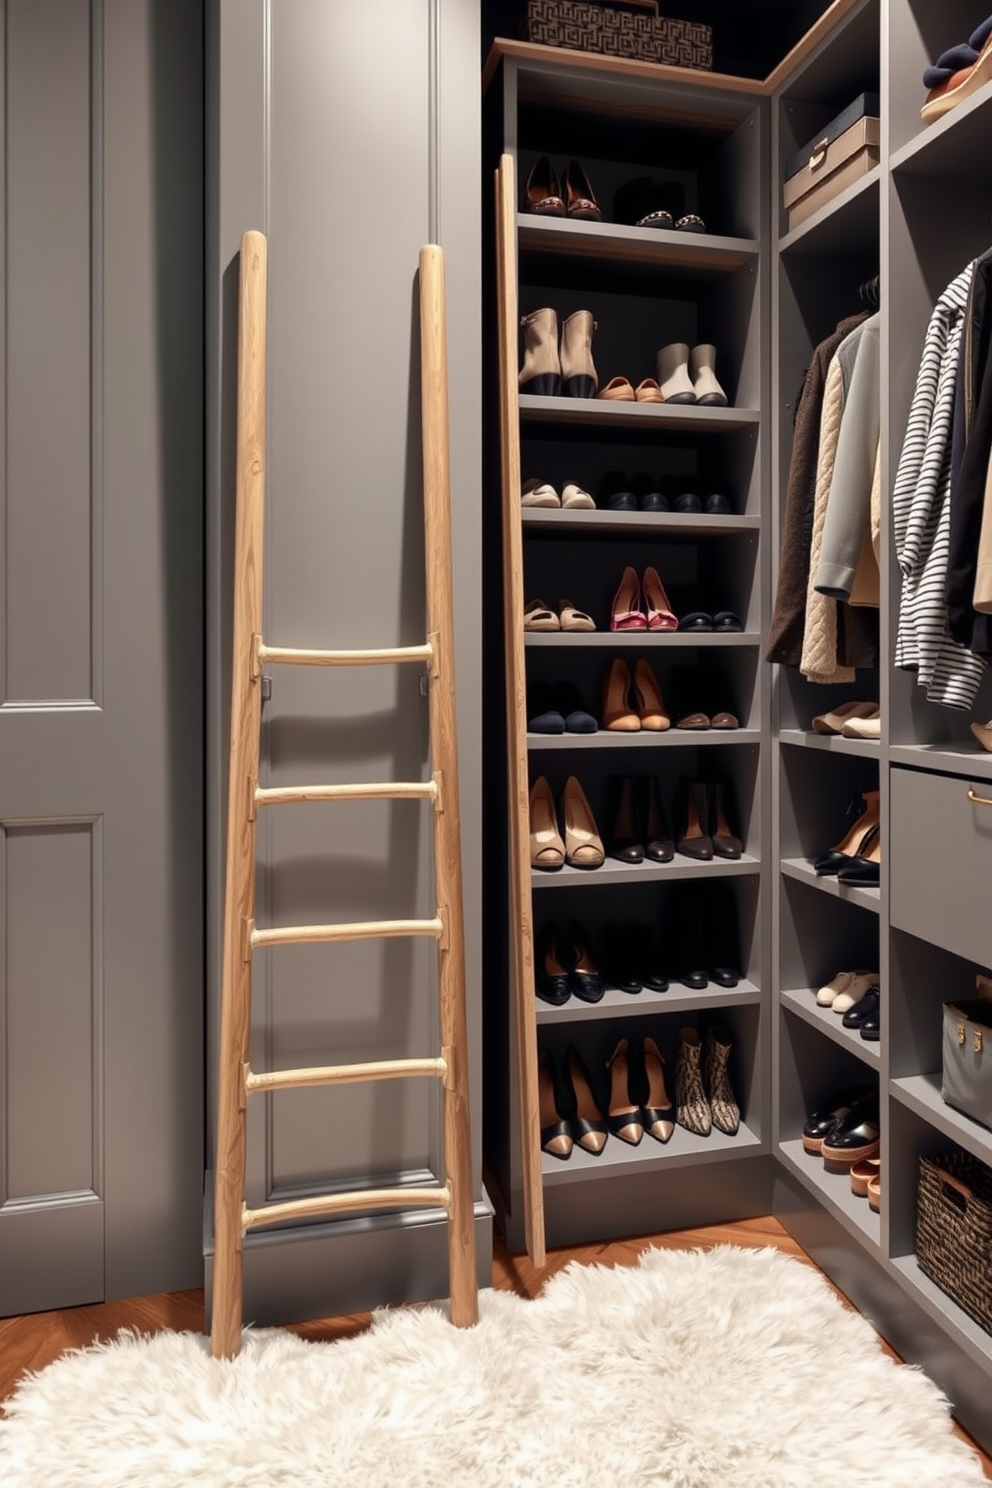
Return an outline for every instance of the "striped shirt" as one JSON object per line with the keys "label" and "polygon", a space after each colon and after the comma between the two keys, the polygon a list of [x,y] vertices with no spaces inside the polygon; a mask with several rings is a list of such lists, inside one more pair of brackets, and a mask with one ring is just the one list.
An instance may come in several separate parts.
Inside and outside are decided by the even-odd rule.
{"label": "striped shirt", "polygon": [[970,264],[940,295],[929,324],[892,498],[895,545],[902,581],[894,664],[915,672],[928,700],[958,709],[968,709],[978,692],[986,662],[948,636],[945,585],[949,553],[951,446],[959,351],[974,264]]}

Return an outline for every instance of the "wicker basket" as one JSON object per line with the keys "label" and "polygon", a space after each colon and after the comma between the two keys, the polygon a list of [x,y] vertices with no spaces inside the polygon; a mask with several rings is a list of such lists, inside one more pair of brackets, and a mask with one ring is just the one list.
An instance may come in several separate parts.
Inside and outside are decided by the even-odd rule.
{"label": "wicker basket", "polygon": [[527,0],[524,29],[527,40],[548,45],[709,71],[713,66],[712,31],[709,26],[659,16],[657,0],[617,0],[618,9],[606,4],[585,3],[581,0]]}
{"label": "wicker basket", "polygon": [[920,1268],[986,1331],[992,1333],[992,1171],[966,1152],[919,1157],[916,1253]]}

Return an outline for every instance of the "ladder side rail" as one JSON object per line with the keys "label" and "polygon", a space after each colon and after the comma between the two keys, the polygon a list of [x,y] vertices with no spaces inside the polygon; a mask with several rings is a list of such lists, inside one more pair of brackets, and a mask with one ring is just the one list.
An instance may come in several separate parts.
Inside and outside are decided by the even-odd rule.
{"label": "ladder side rail", "polygon": [[496,227],[501,461],[508,784],[510,933],[513,947],[514,1000],[525,1241],[530,1260],[538,1267],[545,1265],[546,1251],[543,1182],[541,1163],[532,895],[529,844],[529,766],[526,749],[525,658],[522,627],[524,607],[517,357],[518,327],[515,164],[512,155],[502,155],[496,177]]}
{"label": "ladder side rail", "polygon": [[248,785],[258,777],[261,688],[254,661],[254,637],[261,631],[266,412],[266,325],[267,241],[260,232],[246,232],[241,241],[238,338],[235,572],[223,957],[219,1043],[218,1101],[215,1163],[214,1260],[211,1336],[213,1357],[233,1357],[241,1349],[243,1254],[241,1220],[246,1163],[246,1132],[243,1072],[249,1054],[251,961],[243,955],[243,925],[254,920],[255,866],[255,824],[248,810]]}
{"label": "ladder side rail", "polygon": [[479,1321],[470,1130],[469,1078],[465,983],[464,925],[454,663],[449,416],[444,259],[441,247],[429,244],[420,250],[419,271],[426,593],[429,641],[436,652],[430,668],[429,703],[431,762],[441,793],[434,812],[434,858],[439,914],[445,925],[437,949],[441,1040],[449,1071],[444,1084],[443,1115],[446,1181],[451,1197],[448,1212],[448,1246],[451,1323],[459,1327],[472,1326]]}

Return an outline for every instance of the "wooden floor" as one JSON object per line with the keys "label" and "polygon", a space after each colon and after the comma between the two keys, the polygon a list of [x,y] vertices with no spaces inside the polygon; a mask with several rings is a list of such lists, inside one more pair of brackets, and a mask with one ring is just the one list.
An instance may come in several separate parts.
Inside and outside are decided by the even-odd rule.
{"label": "wooden floor", "polygon": [[[122,1326],[149,1333],[163,1329],[203,1331],[203,1292],[199,1289],[43,1313],[0,1319],[0,1402],[7,1398],[24,1372],[39,1370],[66,1350],[113,1338]],[[545,1281],[573,1260],[588,1264],[633,1264],[644,1247],[653,1246],[680,1249],[725,1244],[771,1246],[812,1266],[808,1257],[774,1218],[768,1217],[694,1230],[687,1230],[623,1241],[560,1248],[549,1253],[547,1266],[538,1272],[525,1256],[511,1256],[496,1238],[494,1242],[493,1286],[528,1298],[538,1295]],[[326,1342],[356,1335],[368,1327],[369,1315],[365,1313],[295,1325],[290,1330],[302,1337]],[[986,1477],[992,1481],[992,1459],[981,1453]],[[958,1428],[957,1435],[976,1445]]]}

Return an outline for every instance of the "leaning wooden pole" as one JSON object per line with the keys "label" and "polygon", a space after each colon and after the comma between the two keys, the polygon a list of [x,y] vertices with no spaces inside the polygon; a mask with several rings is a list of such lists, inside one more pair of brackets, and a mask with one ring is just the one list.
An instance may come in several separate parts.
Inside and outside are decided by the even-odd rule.
{"label": "leaning wooden pole", "polygon": [[213,1282],[211,1336],[213,1357],[232,1357],[240,1351],[242,1326],[243,1212],[246,1157],[245,1072],[249,1059],[251,964],[246,934],[254,922],[255,813],[247,809],[248,793],[257,779],[261,706],[260,674],[255,662],[255,639],[262,631],[262,568],[265,470],[267,241],[261,233],[251,230],[241,238],[237,388],[236,510],[227,837],[215,1173]]}
{"label": "leaning wooden pole", "polygon": [[435,808],[435,867],[439,912],[445,926],[438,943],[441,1043],[448,1068],[444,1083],[444,1143],[449,1194],[448,1231],[450,1315],[455,1326],[473,1326],[478,1320],[478,1307],[470,1128],[468,1048],[466,1013],[464,930],[457,750],[450,502],[450,470],[444,262],[440,246],[422,247],[419,260],[424,504],[428,636],[434,650],[430,676],[430,751],[439,793]]}

